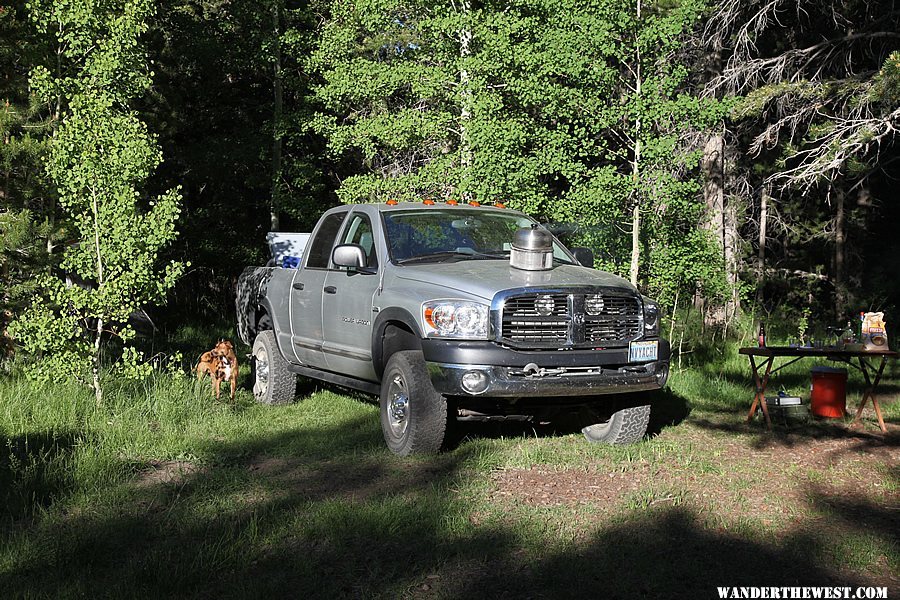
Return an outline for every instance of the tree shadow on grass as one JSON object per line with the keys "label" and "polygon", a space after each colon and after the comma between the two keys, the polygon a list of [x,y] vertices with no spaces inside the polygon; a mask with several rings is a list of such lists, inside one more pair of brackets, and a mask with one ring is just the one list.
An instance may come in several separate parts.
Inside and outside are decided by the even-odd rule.
{"label": "tree shadow on grass", "polygon": [[[421,459],[399,459],[371,449],[371,437],[352,423],[347,427],[291,432],[246,443],[222,443],[210,464],[165,482],[137,480],[117,488],[113,501],[98,502],[90,511],[46,520],[11,540],[15,554],[5,572],[0,572],[0,588],[13,596],[168,597],[228,598],[235,597],[651,598],[716,597],[715,586],[871,585],[864,576],[848,575],[827,566],[827,540],[811,529],[800,527],[776,541],[719,527],[689,507],[659,508],[631,512],[586,530],[581,540],[563,542],[544,529],[541,509],[520,513],[511,505],[500,518],[483,517],[460,490],[473,476],[474,445],[466,445],[452,453]],[[888,512],[875,525],[886,531],[896,524]],[[813,494],[812,505],[828,501]],[[825,509],[844,511],[847,507],[827,505]],[[329,442],[335,452],[320,451]]]}
{"label": "tree shadow on grass", "polygon": [[890,432],[883,434],[879,431],[868,431],[860,427],[851,427],[843,421],[833,421],[811,419],[807,424],[790,426],[774,423],[772,430],[767,430],[763,418],[759,417],[748,423],[744,418],[721,419],[695,418],[691,420],[692,425],[710,431],[727,433],[743,439],[750,438],[751,447],[758,449],[774,446],[789,448],[811,444],[824,440],[852,440],[856,443],[848,447],[853,451],[865,451],[880,447],[889,448],[900,447],[900,432]]}
{"label": "tree shadow on grass", "polygon": [[[862,494],[839,495],[831,494],[819,486],[809,485],[806,490],[807,501],[818,512],[836,524],[840,524],[859,531],[869,533],[900,549],[900,500],[895,496],[885,501],[877,502]],[[891,476],[895,485],[900,482],[900,471],[894,466]]]}
{"label": "tree shadow on grass", "polygon": [[467,578],[454,597],[608,598],[716,598],[716,586],[843,586],[873,585],[865,577],[839,572],[825,565],[830,552],[829,539],[813,528],[802,527],[788,532],[777,542],[712,526],[690,508],[669,508],[637,513],[623,522],[601,529],[582,543],[558,550],[537,561],[519,560],[509,557],[495,567],[495,573],[509,573],[510,577],[497,577],[487,573]]}
{"label": "tree shadow on grass", "polygon": [[0,436],[0,530],[33,517],[38,512],[70,492],[73,481],[69,460],[80,438],[72,431],[39,431],[12,437]]}

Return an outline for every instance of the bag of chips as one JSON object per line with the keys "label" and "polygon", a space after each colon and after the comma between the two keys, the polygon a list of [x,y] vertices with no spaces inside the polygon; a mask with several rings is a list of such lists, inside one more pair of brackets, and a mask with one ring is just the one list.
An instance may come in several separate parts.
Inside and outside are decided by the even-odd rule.
{"label": "bag of chips", "polygon": [[888,341],[885,323],[883,319],[885,313],[881,312],[874,313],[869,312],[864,314],[862,323],[861,332],[862,337],[861,341],[864,345],[866,351],[877,350],[888,350]]}

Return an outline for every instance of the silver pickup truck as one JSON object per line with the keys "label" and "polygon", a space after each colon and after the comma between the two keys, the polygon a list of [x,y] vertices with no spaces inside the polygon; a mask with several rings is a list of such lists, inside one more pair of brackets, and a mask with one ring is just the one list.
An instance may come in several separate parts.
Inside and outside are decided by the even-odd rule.
{"label": "silver pickup truck", "polygon": [[382,431],[389,449],[400,455],[437,452],[443,444],[448,420],[530,419],[561,409],[588,408],[597,420],[582,430],[589,440],[621,444],[636,442],[646,433],[650,410],[646,395],[629,393],[663,388],[669,375],[669,343],[659,337],[659,307],[622,278],[589,267],[594,260],[586,248],[570,252],[550,232],[522,213],[500,207],[428,202],[343,206],[327,211],[316,225],[299,261],[288,256],[281,265],[247,268],[238,281],[236,306],[239,336],[252,347],[253,391],[259,402],[280,405],[294,400],[297,374],[379,395]]}

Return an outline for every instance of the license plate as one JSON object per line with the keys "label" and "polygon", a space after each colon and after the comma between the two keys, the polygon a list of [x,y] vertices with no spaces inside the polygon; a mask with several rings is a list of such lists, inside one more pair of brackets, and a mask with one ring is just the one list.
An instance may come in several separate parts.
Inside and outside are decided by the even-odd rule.
{"label": "license plate", "polygon": [[658,360],[658,340],[649,341],[631,342],[629,346],[629,362],[646,362]]}

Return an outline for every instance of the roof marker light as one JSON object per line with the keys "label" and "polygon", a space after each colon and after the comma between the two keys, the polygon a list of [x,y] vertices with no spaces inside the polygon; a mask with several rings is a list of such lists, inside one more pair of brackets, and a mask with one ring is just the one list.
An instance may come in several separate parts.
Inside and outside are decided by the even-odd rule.
{"label": "roof marker light", "polygon": [[387,201],[386,204],[390,206],[393,206],[398,204],[398,201],[394,199],[391,199]]}
{"label": "roof marker light", "polygon": [[480,203],[476,201],[470,201],[467,203],[471,206],[477,207],[480,206]]}
{"label": "roof marker light", "polygon": [[432,199],[424,199],[423,202],[423,204],[428,205],[434,205],[435,203],[436,202]]}
{"label": "roof marker light", "polygon": [[458,205],[458,201],[452,199],[448,199],[446,202],[447,205],[455,206]]}

